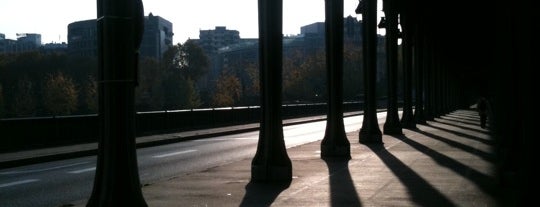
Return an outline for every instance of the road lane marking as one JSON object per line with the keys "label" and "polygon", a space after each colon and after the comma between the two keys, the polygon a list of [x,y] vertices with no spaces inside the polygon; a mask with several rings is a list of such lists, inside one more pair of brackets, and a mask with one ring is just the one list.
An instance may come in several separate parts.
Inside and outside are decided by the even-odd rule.
{"label": "road lane marking", "polygon": [[88,162],[78,162],[80,163],[76,163],[64,165],[47,168],[31,170],[13,171],[4,172],[0,172],[0,175],[4,175],[19,174],[31,173],[40,172],[57,169],[70,167],[80,165],[90,163]]}
{"label": "road lane marking", "polygon": [[97,168],[95,167],[90,167],[92,168],[87,168],[79,170],[69,171],[66,173],[74,174],[78,174],[86,172],[93,171]]}
{"label": "road lane marking", "polygon": [[154,158],[160,158],[172,156],[183,154],[189,153],[197,151],[198,150],[188,150],[184,151],[181,151],[169,153],[159,155],[151,156]]}
{"label": "road lane marking", "polygon": [[24,184],[28,183],[35,182],[39,181],[39,179],[29,179],[25,180],[18,181],[2,184],[0,184],[0,188],[1,188],[17,185]]}

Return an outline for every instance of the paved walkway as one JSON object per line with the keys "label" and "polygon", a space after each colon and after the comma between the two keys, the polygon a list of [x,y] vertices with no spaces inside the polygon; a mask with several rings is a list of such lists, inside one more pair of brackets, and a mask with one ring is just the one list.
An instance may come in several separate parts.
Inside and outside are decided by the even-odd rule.
{"label": "paved walkway", "polygon": [[[430,122],[426,125],[419,125],[417,130],[404,130],[404,136],[383,136],[384,145],[364,145],[358,143],[358,131],[347,134],[351,144],[352,160],[320,160],[320,141],[287,149],[293,165],[293,181],[289,184],[262,184],[250,183],[250,175],[251,159],[246,159],[195,173],[184,175],[144,185],[143,194],[149,206],[314,206],[499,206],[501,195],[495,179],[493,144],[485,130],[479,127],[479,119],[475,111],[459,110]],[[77,201],[75,206],[84,206],[85,201]]]}

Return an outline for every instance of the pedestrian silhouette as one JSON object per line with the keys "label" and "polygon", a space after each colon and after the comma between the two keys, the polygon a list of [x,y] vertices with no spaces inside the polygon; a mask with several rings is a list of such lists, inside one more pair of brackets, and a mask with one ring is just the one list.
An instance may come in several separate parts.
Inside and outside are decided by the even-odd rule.
{"label": "pedestrian silhouette", "polygon": [[483,97],[481,97],[478,101],[477,105],[477,109],[480,117],[480,124],[481,128],[485,128],[486,127],[487,117],[488,104],[486,99]]}

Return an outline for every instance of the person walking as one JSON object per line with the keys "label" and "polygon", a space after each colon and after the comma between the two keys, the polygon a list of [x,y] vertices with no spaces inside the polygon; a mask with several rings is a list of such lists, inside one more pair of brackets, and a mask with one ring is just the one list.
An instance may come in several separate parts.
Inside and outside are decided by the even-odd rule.
{"label": "person walking", "polygon": [[477,109],[480,117],[480,124],[481,128],[485,128],[486,127],[487,117],[487,111],[488,105],[487,100],[483,97],[481,97],[478,101],[477,105]]}

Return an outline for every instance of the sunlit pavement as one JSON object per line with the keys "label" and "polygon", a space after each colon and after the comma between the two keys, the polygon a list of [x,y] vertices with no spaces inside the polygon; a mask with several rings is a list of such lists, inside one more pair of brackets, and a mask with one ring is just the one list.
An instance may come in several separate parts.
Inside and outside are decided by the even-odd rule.
{"label": "sunlit pavement", "polygon": [[[426,125],[418,125],[418,130],[404,130],[404,136],[383,136],[384,145],[364,145],[358,143],[358,131],[349,132],[348,136],[351,146],[352,160],[320,160],[320,141],[296,146],[287,150],[293,165],[293,181],[287,186],[272,184],[250,184],[251,158],[154,183],[147,183],[142,189],[146,200],[149,206],[325,206],[496,206],[500,204],[496,198],[501,198],[494,174],[494,165],[493,144],[485,130],[479,127],[479,119],[474,111],[461,110],[431,121]],[[76,206],[84,206],[85,201],[75,201]],[[380,118],[379,123],[385,123]]]}

